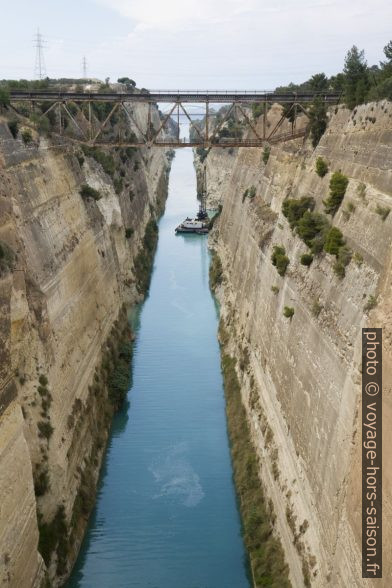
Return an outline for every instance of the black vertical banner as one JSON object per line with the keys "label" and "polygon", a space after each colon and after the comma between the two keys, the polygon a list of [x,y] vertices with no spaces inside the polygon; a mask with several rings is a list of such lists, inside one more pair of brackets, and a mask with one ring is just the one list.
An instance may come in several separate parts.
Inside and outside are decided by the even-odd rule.
{"label": "black vertical banner", "polygon": [[362,333],[362,578],[382,578],[382,328],[363,328]]}

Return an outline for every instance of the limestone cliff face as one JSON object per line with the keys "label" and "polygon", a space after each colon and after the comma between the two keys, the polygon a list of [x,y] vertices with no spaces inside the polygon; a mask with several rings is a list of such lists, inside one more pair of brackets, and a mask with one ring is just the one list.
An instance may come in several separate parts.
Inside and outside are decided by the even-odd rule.
{"label": "limestone cliff face", "polygon": [[[361,578],[361,436],[359,419],[361,388],[361,327],[383,327],[384,345],[384,422],[388,424],[391,414],[392,342],[392,285],[391,262],[392,213],[383,219],[379,209],[392,208],[392,107],[389,102],[360,106],[352,113],[342,107],[331,112],[328,128],[315,151],[307,140],[273,146],[267,165],[263,164],[262,149],[212,150],[207,160],[210,205],[223,204],[223,210],[210,237],[211,247],[216,250],[222,262],[224,279],[217,291],[224,325],[230,336],[230,352],[238,358],[237,368],[242,384],[243,401],[246,407],[256,449],[261,459],[260,478],[275,506],[277,531],[281,538],[289,564],[293,586],[371,586],[372,582]],[[340,228],[354,256],[341,279],[333,271],[333,257],[325,253],[316,256],[309,269],[298,261],[308,248],[291,230],[281,211],[285,197],[314,196],[317,211],[323,212],[322,201],[328,197],[331,173],[340,169],[350,179],[343,202],[332,222]],[[388,554],[392,533],[391,520],[391,480],[390,427],[384,427],[384,578],[378,585],[389,586],[392,575],[392,561]],[[290,261],[285,277],[281,277],[270,261],[274,244],[284,246]],[[328,162],[329,172],[323,179],[315,173],[315,160],[320,155]],[[378,305],[372,310],[365,310],[370,295],[377,297]],[[294,308],[294,316],[290,319],[283,316],[284,306]],[[257,194],[252,198],[243,193],[253,185]]]}
{"label": "limestone cliff face", "polygon": [[[147,223],[161,212],[164,205],[170,161],[162,150],[143,150],[114,153],[115,169],[122,182],[115,183],[95,159],[72,146],[56,148],[43,136],[30,147],[13,138],[4,119],[0,123],[0,242],[1,248],[0,271],[0,496],[0,574],[2,585],[21,588],[39,586],[47,570],[38,549],[37,509],[40,518],[41,552],[53,551],[49,573],[54,586],[66,576],[78,551],[88,512],[87,502],[92,499],[110,421],[106,403],[98,394],[106,394],[96,384],[107,343],[112,346],[126,319],[120,312],[124,302],[130,304],[140,300],[134,263],[141,250]],[[84,183],[100,192],[101,199],[82,198],[79,190]],[[54,545],[50,535],[53,529],[58,538]],[[61,540],[65,534],[68,538],[68,546]]]}

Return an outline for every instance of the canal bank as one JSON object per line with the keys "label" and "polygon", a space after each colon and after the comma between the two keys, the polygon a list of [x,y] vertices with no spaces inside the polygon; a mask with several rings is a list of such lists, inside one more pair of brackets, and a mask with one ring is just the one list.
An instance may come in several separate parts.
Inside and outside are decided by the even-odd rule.
{"label": "canal bank", "polygon": [[209,256],[206,237],[197,235],[174,235],[174,229],[182,219],[197,209],[195,177],[191,150],[180,150],[173,162],[166,211],[159,224],[159,239],[149,295],[141,310],[135,325],[136,338],[133,361],[133,384],[128,397],[129,403],[115,419],[99,486],[96,506],[73,574],[68,584],[69,588],[105,587],[208,588],[244,588],[249,586],[240,521],[233,483],[225,414],[225,407],[217,337],[217,312],[208,287]]}

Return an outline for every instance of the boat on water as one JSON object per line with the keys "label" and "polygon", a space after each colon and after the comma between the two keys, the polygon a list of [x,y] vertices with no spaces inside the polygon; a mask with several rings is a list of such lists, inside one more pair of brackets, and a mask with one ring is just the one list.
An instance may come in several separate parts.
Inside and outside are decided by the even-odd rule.
{"label": "boat on water", "polygon": [[201,194],[201,201],[199,206],[199,210],[195,218],[188,217],[181,223],[175,228],[175,233],[187,233],[206,234],[209,232],[210,220],[207,213],[205,204],[206,196],[206,175],[204,171],[204,183],[203,188]]}
{"label": "boat on water", "polygon": [[181,223],[176,227],[175,232],[178,233],[190,233],[203,234],[207,234],[209,230],[208,227],[209,223],[198,219],[197,217],[193,219],[188,217]]}

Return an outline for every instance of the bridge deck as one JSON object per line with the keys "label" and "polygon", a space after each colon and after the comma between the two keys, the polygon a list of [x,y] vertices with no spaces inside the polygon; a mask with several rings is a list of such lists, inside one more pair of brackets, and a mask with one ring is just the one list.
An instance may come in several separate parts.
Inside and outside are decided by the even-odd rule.
{"label": "bridge deck", "polygon": [[44,101],[113,102],[159,102],[163,103],[184,102],[204,103],[263,102],[291,102],[295,101],[306,103],[312,102],[318,96],[324,103],[335,103],[339,101],[341,95],[337,93],[282,93],[255,91],[244,91],[240,92],[230,91],[157,91],[141,93],[89,93],[37,91],[24,91],[14,90],[10,92],[10,101]]}

